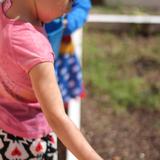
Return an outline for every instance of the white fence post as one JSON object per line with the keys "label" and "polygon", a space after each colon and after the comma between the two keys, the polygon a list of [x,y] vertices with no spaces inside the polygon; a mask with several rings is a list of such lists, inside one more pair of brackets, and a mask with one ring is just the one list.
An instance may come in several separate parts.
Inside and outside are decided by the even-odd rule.
{"label": "white fence post", "polygon": [[[75,98],[77,99],[72,99],[69,103],[68,115],[70,118],[75,124],[78,128],[80,128],[81,118],[81,102],[80,98]],[[74,33],[73,36],[73,42],[75,47],[75,51],[82,65],[82,39],[83,31],[84,30],[80,29]],[[67,150],[67,160],[77,160],[77,159],[71,152]]]}
{"label": "white fence post", "polygon": [[88,22],[91,23],[115,23],[115,24],[119,23],[123,23],[127,24],[131,23],[138,24],[160,24],[160,16],[158,15],[117,15],[113,14],[115,15],[109,14],[91,14],[90,16],[89,14]]}

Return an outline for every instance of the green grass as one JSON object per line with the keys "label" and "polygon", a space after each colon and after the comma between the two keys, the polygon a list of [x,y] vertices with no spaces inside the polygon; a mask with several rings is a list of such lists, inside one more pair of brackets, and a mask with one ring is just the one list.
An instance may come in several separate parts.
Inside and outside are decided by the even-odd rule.
{"label": "green grass", "polygon": [[125,34],[121,35],[117,35],[106,32],[105,33],[97,32],[90,32],[86,28],[84,39],[84,56],[83,60],[84,66],[84,76],[87,87],[91,96],[101,103],[106,106],[133,107],[146,107],[152,109],[160,109],[160,58],[160,44],[159,46],[160,38],[158,35],[153,37],[152,36],[147,38],[139,36]]}
{"label": "green grass", "polygon": [[126,6],[122,5],[118,5],[118,6],[93,6],[92,10],[91,8],[91,13],[107,14],[123,14],[138,15],[147,15],[149,14],[154,15],[158,15],[160,14],[160,10],[157,10],[149,9],[142,7]]}

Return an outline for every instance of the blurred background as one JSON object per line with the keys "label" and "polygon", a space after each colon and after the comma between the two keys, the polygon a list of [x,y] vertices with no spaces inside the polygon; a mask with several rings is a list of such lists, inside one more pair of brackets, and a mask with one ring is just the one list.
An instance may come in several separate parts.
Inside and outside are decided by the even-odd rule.
{"label": "blurred background", "polygon": [[[85,26],[83,35],[83,72],[86,91],[86,97],[82,103],[82,130],[85,135],[91,144],[105,160],[160,160],[160,22],[157,18],[157,22],[151,23],[122,23],[118,22],[110,23],[89,23]],[[159,17],[160,11],[160,0],[154,0],[92,0],[93,6],[91,14],[115,15],[152,16],[148,20],[152,20],[153,15]]]}

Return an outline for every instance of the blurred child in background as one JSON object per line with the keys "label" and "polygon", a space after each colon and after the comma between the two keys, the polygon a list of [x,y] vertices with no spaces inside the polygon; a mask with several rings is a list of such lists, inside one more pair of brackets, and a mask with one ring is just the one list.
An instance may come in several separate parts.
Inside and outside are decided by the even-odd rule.
{"label": "blurred child in background", "polygon": [[74,32],[78,29],[82,27],[85,23],[87,19],[91,5],[90,0],[75,0],[72,7],[71,11],[66,15],[64,20],[65,28],[59,53],[55,61],[55,66],[57,73],[59,86],[60,86],[61,93],[66,106],[68,106],[68,103],[72,97],[73,98],[80,97],[84,95],[84,92],[82,78],[82,73],[80,63],[76,54],[75,51],[74,44],[73,46],[72,33]]}

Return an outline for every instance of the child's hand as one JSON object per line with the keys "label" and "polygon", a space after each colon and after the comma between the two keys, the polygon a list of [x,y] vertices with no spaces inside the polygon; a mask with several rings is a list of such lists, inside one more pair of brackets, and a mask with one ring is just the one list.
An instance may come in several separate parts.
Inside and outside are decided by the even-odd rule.
{"label": "child's hand", "polygon": [[65,17],[63,21],[63,26],[66,27],[68,23],[67,19]]}

